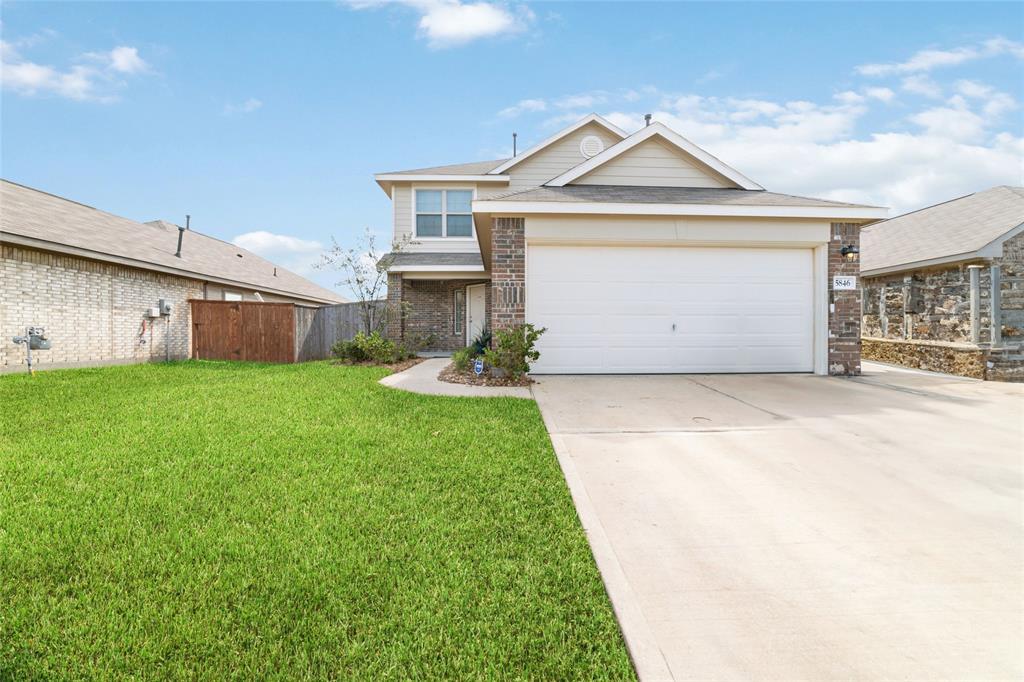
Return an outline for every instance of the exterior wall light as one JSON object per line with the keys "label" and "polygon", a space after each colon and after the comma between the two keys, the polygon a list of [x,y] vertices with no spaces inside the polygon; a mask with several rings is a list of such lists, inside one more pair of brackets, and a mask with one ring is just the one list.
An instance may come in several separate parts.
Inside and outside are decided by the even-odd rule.
{"label": "exterior wall light", "polygon": [[840,251],[841,255],[845,256],[847,260],[852,261],[856,260],[859,253],[859,249],[857,246],[849,245],[843,245]]}

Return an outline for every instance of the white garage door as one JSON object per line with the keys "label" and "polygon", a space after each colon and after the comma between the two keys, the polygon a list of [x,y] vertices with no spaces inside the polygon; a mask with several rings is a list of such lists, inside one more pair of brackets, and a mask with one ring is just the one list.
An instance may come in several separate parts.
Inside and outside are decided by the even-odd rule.
{"label": "white garage door", "polygon": [[539,341],[540,359],[534,366],[534,373],[709,373],[732,372],[808,372],[813,370],[813,250],[807,249],[775,249],[644,247],[530,246],[527,258],[527,320],[548,330]]}

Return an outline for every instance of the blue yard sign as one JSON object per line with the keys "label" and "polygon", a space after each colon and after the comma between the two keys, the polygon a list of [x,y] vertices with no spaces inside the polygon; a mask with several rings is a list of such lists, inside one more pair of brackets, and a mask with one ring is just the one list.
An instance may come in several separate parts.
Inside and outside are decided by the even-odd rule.
{"label": "blue yard sign", "polygon": [[484,366],[482,359],[476,359],[474,362],[474,368],[473,366],[474,373],[478,376],[482,374]]}

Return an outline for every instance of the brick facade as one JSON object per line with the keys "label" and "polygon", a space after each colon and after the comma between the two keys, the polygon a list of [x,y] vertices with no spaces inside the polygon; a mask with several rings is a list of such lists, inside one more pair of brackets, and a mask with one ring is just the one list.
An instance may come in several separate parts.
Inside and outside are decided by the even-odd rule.
{"label": "brick facade", "polygon": [[[43,326],[52,344],[52,350],[33,352],[33,360],[40,368],[129,363],[165,359],[168,339],[171,359],[185,359],[190,352],[189,298],[203,298],[203,282],[196,280],[4,244],[0,249],[0,372],[25,370],[26,348],[11,341],[12,336],[24,334],[27,326]],[[173,311],[169,318],[148,319],[145,311],[157,305],[161,298],[173,303]]]}
{"label": "brick facade", "polygon": [[402,279],[400,274],[393,273],[389,275],[388,294],[389,310],[400,311],[404,314],[391,314],[388,319],[387,334],[390,339],[409,341],[434,335],[436,340],[426,347],[426,351],[445,352],[459,350],[467,345],[466,333],[468,298],[467,294],[458,333],[455,322],[455,292],[476,284],[485,284],[485,320],[490,318],[491,286],[486,280],[432,280]]}
{"label": "brick facade", "polygon": [[500,217],[494,219],[492,234],[492,262],[491,266],[493,301],[490,317],[492,329],[501,329],[525,322],[525,257],[526,253],[525,240],[525,218],[514,218]]}
{"label": "brick facade", "polygon": [[832,283],[835,276],[859,276],[859,258],[849,259],[841,254],[842,246],[856,246],[859,250],[861,225],[855,223],[833,223],[831,227],[832,238],[828,247],[828,271],[827,275],[829,295],[828,337],[828,374],[841,376],[861,374],[861,294],[859,289],[833,291]]}

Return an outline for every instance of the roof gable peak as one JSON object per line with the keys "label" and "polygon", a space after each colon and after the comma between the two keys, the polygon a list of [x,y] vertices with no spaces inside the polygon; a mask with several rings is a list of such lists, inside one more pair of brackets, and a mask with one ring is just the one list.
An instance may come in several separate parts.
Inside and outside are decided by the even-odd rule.
{"label": "roof gable peak", "polygon": [[602,126],[622,140],[627,138],[627,133],[602,117],[595,113],[592,113],[558,132],[545,140],[508,160],[491,170],[488,174],[501,174],[523,161],[583,127],[592,123]]}
{"label": "roof gable peak", "polygon": [[661,122],[653,122],[621,141],[548,182],[546,186],[561,187],[579,178],[651,138],[657,137],[733,183],[739,188],[749,190],[765,190],[760,185],[682,136]]}

